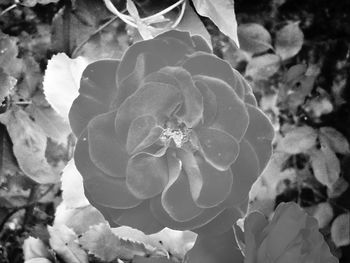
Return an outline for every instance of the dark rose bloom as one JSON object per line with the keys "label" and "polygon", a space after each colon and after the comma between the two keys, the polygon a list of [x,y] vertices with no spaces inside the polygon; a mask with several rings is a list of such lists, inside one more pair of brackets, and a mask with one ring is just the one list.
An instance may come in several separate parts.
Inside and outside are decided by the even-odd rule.
{"label": "dark rose bloom", "polygon": [[316,219],[306,214],[297,204],[291,202],[289,203],[283,203],[278,206],[270,223],[261,213],[255,212],[248,215],[244,222],[245,236],[245,255],[246,253],[245,263],[265,263],[269,262],[280,263],[337,263],[338,259],[332,255],[327,244],[318,229],[318,223]]}
{"label": "dark rose bloom", "polygon": [[274,133],[269,120],[258,108],[250,87],[239,73],[231,68],[229,64],[215,56],[202,38],[178,31],[169,31],[153,39],[136,43],[127,50],[121,60],[103,60],[92,63],[84,71],[80,86],[80,95],[75,99],[69,114],[71,127],[78,139],[74,157],[77,168],[83,177],[86,196],[95,207],[100,210],[111,225],[127,225],[149,233],[157,232],[165,227],[181,230],[191,230],[208,232],[214,222],[229,228],[239,213],[237,207],[246,203],[251,185],[264,168],[271,155],[271,143]]}

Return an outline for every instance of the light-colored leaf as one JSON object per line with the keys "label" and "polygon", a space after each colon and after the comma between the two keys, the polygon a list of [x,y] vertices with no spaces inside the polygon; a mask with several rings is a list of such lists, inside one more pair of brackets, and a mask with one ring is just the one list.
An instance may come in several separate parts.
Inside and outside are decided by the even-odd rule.
{"label": "light-colored leaf", "polygon": [[336,198],[340,196],[348,189],[349,185],[349,184],[343,177],[339,177],[337,181],[329,188],[327,190],[327,194],[329,198]]}
{"label": "light-colored leaf", "polygon": [[77,242],[77,235],[71,229],[64,225],[59,225],[52,227],[48,226],[48,229],[50,236],[49,242],[51,247],[65,262],[72,263],[88,263],[88,257],[85,251],[81,248]]}
{"label": "light-colored leaf", "polygon": [[322,202],[324,203],[320,203],[315,206],[312,213],[312,216],[316,218],[318,222],[319,228],[322,228],[327,226],[333,218],[334,215],[332,207],[328,202]]}
{"label": "light-colored leaf", "polygon": [[284,60],[288,59],[294,56],[301,50],[303,43],[304,39],[304,35],[300,28],[299,27],[299,22],[294,22],[288,24],[278,31],[276,33],[275,46],[275,50],[278,55]]}
{"label": "light-colored leaf", "polygon": [[68,208],[76,208],[83,207],[89,205],[89,203],[84,193],[83,182],[82,176],[80,174],[75,165],[74,160],[71,160],[66,166],[63,171],[61,178],[62,185],[61,185],[63,201]]}
{"label": "light-colored leaf", "polygon": [[28,260],[36,258],[49,258],[50,256],[48,249],[42,240],[30,236],[24,240],[22,248],[23,248],[24,258],[24,260]]}
{"label": "light-colored leaf", "polygon": [[350,150],[349,143],[345,137],[345,136],[335,129],[331,127],[323,127],[321,128],[320,129],[320,136],[328,142],[333,151],[337,153],[344,154],[346,154],[350,153]]}
{"label": "light-colored leaf", "polygon": [[277,146],[277,149],[284,152],[291,154],[296,154],[305,152],[314,146],[315,146],[317,137],[317,131],[312,128],[308,126],[301,126],[303,127],[298,127],[288,132],[280,141]]}
{"label": "light-colored leaf", "polygon": [[107,224],[102,223],[91,227],[88,231],[84,233],[80,239],[80,244],[87,250],[92,254],[101,259],[105,261],[111,261],[118,257],[119,258],[125,260],[131,260],[135,255],[142,256],[151,256],[154,252],[154,248],[147,247],[142,243],[138,243],[133,241],[121,239],[112,232],[110,228]]}
{"label": "light-colored leaf", "polygon": [[32,118],[34,118],[36,123],[42,128],[46,135],[60,144],[67,144],[68,136],[71,133],[71,129],[67,121],[66,121],[54,110],[49,106],[48,107],[41,105],[36,105],[32,104],[27,107],[27,112],[30,112]]}
{"label": "light-colored leaf", "polygon": [[229,37],[236,43],[237,47],[239,47],[239,43],[237,33],[237,24],[234,7],[234,2],[231,0],[218,0],[214,1],[210,0],[192,0],[194,6],[197,12],[202,16],[208,17],[215,23],[219,30]]}
{"label": "light-colored leaf", "polygon": [[6,73],[4,71],[0,66],[0,106],[1,104],[5,98],[5,97],[9,95],[10,91],[15,85],[17,81],[16,79],[10,76]]}
{"label": "light-colored leaf", "polygon": [[74,59],[69,58],[66,54],[62,53],[53,56],[49,61],[44,76],[43,87],[46,98],[50,104],[64,119],[64,120],[68,121],[68,114],[71,106],[74,100],[78,95],[80,80],[83,71],[88,64],[88,61],[82,57],[78,57]]}
{"label": "light-colored leaf", "polygon": [[339,160],[335,154],[326,141],[321,138],[320,143],[320,149],[312,149],[310,152],[311,164],[312,170],[313,168],[314,175],[318,181],[329,188],[332,188],[334,184],[335,184],[339,177],[340,171],[340,164]]}
{"label": "light-colored leaf", "polygon": [[333,241],[338,247],[350,245],[350,213],[345,213],[340,215],[333,221],[331,228],[331,236]]}
{"label": "light-colored leaf", "polygon": [[140,34],[144,40],[152,39],[154,37],[151,32],[148,25],[144,22],[142,21],[140,17],[137,9],[136,6],[132,0],[127,0],[126,5],[126,7],[129,13],[134,19],[138,28]]}
{"label": "light-colored leaf", "polygon": [[19,108],[13,106],[13,109],[5,114],[1,115],[0,121],[6,125],[9,134],[13,143],[13,151],[19,166],[28,177],[41,184],[52,183],[58,182],[60,178],[58,173],[54,171],[52,167],[48,163],[45,156],[47,142],[47,138],[43,130],[35,122],[31,120],[26,112]]}
{"label": "light-colored leaf", "polygon": [[271,43],[271,38],[270,34],[262,25],[255,23],[246,23],[248,24],[243,24],[239,25],[238,30],[238,36],[240,44],[240,48],[247,52],[251,53],[252,54],[260,53],[268,50],[272,48]]}
{"label": "light-colored leaf", "polygon": [[246,69],[245,75],[250,77],[255,80],[267,79],[277,72],[280,67],[280,60],[279,56],[272,54],[266,54],[264,55],[252,58],[249,62]]}
{"label": "light-colored leaf", "polygon": [[49,259],[45,258],[41,258],[43,257],[39,258],[34,258],[27,260],[24,261],[24,263],[52,263]]}

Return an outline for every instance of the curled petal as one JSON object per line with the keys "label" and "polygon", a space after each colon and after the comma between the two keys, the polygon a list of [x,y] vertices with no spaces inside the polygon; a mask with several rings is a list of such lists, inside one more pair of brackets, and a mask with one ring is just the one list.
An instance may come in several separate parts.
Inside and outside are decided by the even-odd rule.
{"label": "curled petal", "polygon": [[125,177],[126,167],[129,157],[128,153],[126,151],[125,146],[125,142],[120,138],[120,134],[116,133],[114,127],[114,122],[116,114],[116,111],[112,111],[104,114],[99,115],[89,122],[88,127],[89,151],[91,159],[96,166],[110,176],[115,177]]}
{"label": "curled petal", "polygon": [[132,95],[125,100],[118,110],[115,121],[115,125],[116,133],[120,136],[122,141],[126,142],[129,128],[133,120],[144,115],[149,115],[155,117],[158,122],[160,122],[171,114],[180,105],[182,98],[180,91],[175,87],[167,84],[151,82],[147,82]]}
{"label": "curled petal", "polygon": [[117,88],[115,82],[115,77],[119,62],[118,60],[102,60],[90,64],[84,71],[81,79],[79,92],[80,94],[73,103],[69,113],[70,124],[75,135],[78,137],[91,119],[100,114],[109,111],[109,106],[117,91]]}
{"label": "curled petal", "polygon": [[218,130],[218,129],[202,127],[196,130],[196,131],[201,147],[202,152],[205,160],[218,170],[223,171],[228,170],[231,164],[235,161],[238,156],[239,152],[239,145],[237,141],[230,135],[223,131]]}
{"label": "curled petal", "polygon": [[216,78],[200,75],[198,75],[193,78],[197,81],[206,86],[215,94],[217,106],[217,112],[215,120],[211,127],[219,129],[224,131],[231,135],[238,141],[240,141],[244,135],[247,129],[249,122],[249,116],[245,105],[243,101],[239,98],[235,92],[228,84],[221,80]]}
{"label": "curled petal", "polygon": [[165,67],[160,70],[161,73],[165,73],[172,76],[176,78],[179,87],[182,93],[184,100],[183,104],[176,114],[188,127],[192,127],[197,124],[202,117],[203,111],[203,99],[201,94],[197,87],[195,86],[191,76],[187,71],[182,68],[178,67]]}
{"label": "curled petal", "polygon": [[259,160],[260,172],[261,172],[265,169],[266,165],[270,158],[272,153],[272,145],[271,143],[273,139],[274,135],[274,131],[270,121],[266,115],[259,109],[249,104],[246,104],[248,111],[249,115],[249,119],[250,119],[248,128],[245,137],[254,149],[257,155]]}
{"label": "curled petal", "polygon": [[198,207],[209,208],[215,206],[224,201],[231,192],[232,182],[233,178],[230,170],[220,171],[216,169],[204,160],[201,156],[192,154],[188,152],[182,151],[179,155],[183,164],[184,169],[189,179],[192,197]]}
{"label": "curled petal", "polygon": [[175,77],[174,77],[169,74],[167,74],[164,72],[157,71],[148,75],[143,79],[143,83],[152,82],[161,83],[171,85],[175,87],[178,87],[178,83]]}
{"label": "curled petal", "polygon": [[238,157],[235,162],[231,166],[231,170],[233,174],[233,181],[232,190],[229,197],[224,202],[229,206],[236,206],[244,201],[248,202],[248,196],[252,185],[258,177],[260,173],[259,161],[254,149],[247,140],[243,139],[240,143],[240,152]]}
{"label": "curled petal", "polygon": [[194,51],[193,47],[188,46],[185,42],[171,37],[161,38],[157,38],[145,41],[138,42],[131,46],[124,54],[122,58],[121,62],[117,71],[117,83],[121,83],[133,70],[135,66],[136,59],[140,53],[146,53],[158,54],[165,61],[167,65],[172,66],[177,64],[177,63],[188,55],[193,53]]}
{"label": "curled petal", "polygon": [[165,66],[166,66],[166,62],[159,56],[150,53],[144,52],[146,53],[141,53],[137,56],[134,70],[118,85],[117,95],[114,104],[115,108],[119,108],[125,99],[135,92],[139,87],[144,77],[151,73],[156,71]]}
{"label": "curled petal", "polygon": [[212,90],[208,87],[199,81],[195,81],[196,86],[200,91],[202,95],[203,99],[203,125],[208,127],[214,123],[216,117],[217,111],[217,105],[216,96]]}
{"label": "curled petal", "polygon": [[154,117],[149,115],[145,115],[137,118],[133,120],[130,126],[127,139],[126,145],[126,149],[129,154],[132,155],[137,152],[142,150],[151,145],[157,141],[162,132],[162,128],[158,126]]}
{"label": "curled petal", "polygon": [[138,206],[130,209],[124,210],[120,217],[116,221],[119,225],[128,226],[140,230],[146,234],[152,234],[158,232],[165,227],[159,223],[154,217],[150,210],[150,200],[145,200]]}
{"label": "curled petal", "polygon": [[202,52],[198,52],[191,56],[183,63],[183,67],[193,75],[203,75],[212,77],[223,80],[225,82],[235,91],[239,98],[243,98],[245,93],[245,89],[240,80],[240,74],[235,70],[225,61],[219,58],[214,55]]}
{"label": "curled petal", "polygon": [[86,194],[90,201],[103,206],[114,208],[128,208],[135,207],[143,201],[134,196],[128,189],[125,182],[125,179],[119,178],[112,178],[99,169],[91,162],[89,154],[89,144],[87,138],[87,133],[85,129],[78,141],[75,149],[74,158],[77,169],[82,175]]}
{"label": "curled petal", "polygon": [[181,168],[181,164],[179,160],[175,157],[168,153],[169,179],[169,181],[162,194],[161,198],[161,202],[166,212],[175,220],[180,222],[189,220],[199,215],[203,210],[197,206],[194,202],[190,191],[190,187],[188,179],[184,172]]}
{"label": "curled petal", "polygon": [[126,173],[127,174],[126,181],[128,187],[131,192],[137,197],[141,199],[145,199],[153,197],[162,192],[164,188],[168,181],[168,170],[167,161],[165,156],[160,157],[156,157],[145,153],[140,153],[130,158],[128,163]]}

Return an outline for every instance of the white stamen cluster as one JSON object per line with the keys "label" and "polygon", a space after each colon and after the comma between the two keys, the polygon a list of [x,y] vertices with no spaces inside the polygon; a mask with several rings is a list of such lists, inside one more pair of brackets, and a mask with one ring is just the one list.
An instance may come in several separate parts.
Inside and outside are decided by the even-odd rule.
{"label": "white stamen cluster", "polygon": [[160,137],[160,140],[163,142],[169,142],[170,139],[173,139],[174,142],[176,147],[181,148],[185,142],[186,143],[189,139],[189,137],[190,129],[189,129],[185,127],[184,129],[180,129],[178,128],[174,129],[170,128],[165,128],[162,133]]}

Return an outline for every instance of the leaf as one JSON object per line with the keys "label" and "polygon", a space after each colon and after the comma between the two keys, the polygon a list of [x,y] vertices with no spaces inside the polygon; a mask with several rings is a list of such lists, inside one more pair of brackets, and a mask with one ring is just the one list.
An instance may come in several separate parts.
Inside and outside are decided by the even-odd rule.
{"label": "leaf", "polygon": [[55,227],[48,226],[48,230],[50,234],[50,240],[49,240],[51,248],[55,250],[55,251],[65,262],[72,263],[88,263],[88,257],[86,253],[79,245],[76,241],[77,239],[77,235],[71,229],[64,225],[54,226]]}
{"label": "leaf", "polygon": [[312,170],[313,168],[314,175],[318,181],[329,188],[332,188],[338,179],[340,174],[340,164],[339,160],[332,149],[329,147],[328,143],[324,140],[320,140],[320,150],[314,149],[310,151],[311,164]]}
{"label": "leaf", "polygon": [[313,211],[311,215],[317,219],[319,228],[323,228],[327,226],[333,218],[334,215],[332,207],[328,202],[322,202],[324,203],[320,203],[315,206]]}
{"label": "leaf", "polygon": [[348,189],[349,185],[349,184],[343,177],[339,177],[337,181],[331,186],[333,187],[328,188],[327,191],[328,198],[335,198],[339,197]]}
{"label": "leaf", "polygon": [[80,84],[80,79],[82,75],[83,71],[88,64],[88,61],[82,57],[80,57],[73,59],[69,58],[66,54],[62,53],[53,56],[49,61],[45,72],[43,84],[44,93],[47,100],[50,104],[63,118],[65,120],[68,122],[68,116],[69,110],[74,100],[79,94],[78,92]]}
{"label": "leaf", "polygon": [[0,66],[4,71],[6,73],[14,77],[19,77],[18,72],[21,68],[22,65],[21,60],[17,58],[18,52],[17,41],[19,40],[15,37],[10,37],[9,35],[5,34],[0,31]]}
{"label": "leaf", "polygon": [[338,131],[335,129],[331,127],[324,127],[320,128],[320,135],[323,139],[327,141],[334,152],[338,153],[343,154],[349,154],[350,152],[349,142],[347,140],[344,135],[343,135]]}
{"label": "leaf", "polygon": [[280,66],[280,59],[277,55],[271,54],[266,54],[261,56],[255,57],[249,61],[249,62],[246,69],[245,76],[249,76],[255,80],[267,79],[268,78],[275,74],[278,70]]}
{"label": "leaf", "polygon": [[237,33],[237,24],[234,7],[234,4],[232,0],[218,0],[214,1],[208,0],[191,0],[194,6],[199,15],[209,17],[219,29],[222,32],[233,40],[239,48],[239,43]]}
{"label": "leaf", "polygon": [[42,258],[43,257],[39,258],[33,258],[25,261],[24,263],[52,263],[51,261],[46,258]]}
{"label": "leaf", "polygon": [[122,239],[115,235],[111,230],[108,225],[103,223],[98,225],[92,226],[88,231],[84,233],[80,239],[80,244],[91,253],[102,260],[107,261],[111,261],[118,258],[125,260],[131,260],[136,255],[145,257],[146,256],[152,256],[154,253],[154,248],[146,247],[144,244]]}
{"label": "leaf", "polygon": [[0,121],[6,125],[9,134],[13,143],[13,151],[19,166],[26,175],[35,181],[41,184],[54,183],[59,181],[59,174],[55,173],[52,168],[48,163],[46,159],[45,154],[47,143],[47,138],[40,126],[31,120],[26,112],[18,108],[13,107],[13,109],[5,114],[1,115]]}
{"label": "leaf", "polygon": [[137,256],[136,255],[132,262],[135,263],[175,263],[179,261],[173,261],[169,259],[163,257],[161,258],[149,258]]}
{"label": "leaf", "polygon": [[32,104],[27,107],[26,111],[30,113],[31,117],[33,117],[35,121],[43,130],[46,136],[54,140],[60,144],[66,145],[68,140],[68,136],[71,132],[71,129],[68,123],[54,110],[50,106],[38,105],[32,103]]}
{"label": "leaf", "polygon": [[49,258],[50,256],[48,249],[44,243],[39,239],[30,236],[24,240],[23,246],[24,260],[28,260],[36,258]]}
{"label": "leaf", "polygon": [[275,47],[276,54],[277,54],[284,60],[288,59],[294,56],[301,50],[303,43],[304,39],[304,35],[302,31],[300,30],[299,26],[299,22],[293,22],[295,23],[290,23],[278,31],[276,32]]}
{"label": "leaf", "polygon": [[333,241],[337,247],[346,246],[350,244],[350,213],[346,213],[339,215],[333,222],[331,228],[331,236]]}
{"label": "leaf", "polygon": [[308,126],[301,126],[303,127],[298,127],[290,131],[282,138],[277,147],[278,150],[291,154],[295,154],[302,153],[308,150],[313,147],[316,143],[317,135],[316,131],[312,128]]}
{"label": "leaf", "polygon": [[66,166],[63,171],[61,178],[61,182],[62,196],[64,204],[69,208],[76,208],[83,207],[89,205],[87,198],[85,197],[83,185],[83,181],[82,177],[76,167],[72,159]]}
{"label": "leaf", "polygon": [[250,54],[255,54],[259,53],[272,49],[271,42],[271,38],[270,34],[262,25],[255,23],[246,23],[248,24],[243,24],[239,25],[238,30],[238,36],[240,44],[240,48],[247,52],[252,53]]}
{"label": "leaf", "polygon": [[149,29],[147,24],[141,20],[137,9],[133,1],[131,0],[127,0],[126,7],[129,13],[134,19],[138,28],[139,32],[144,40],[152,39],[154,37]]}
{"label": "leaf", "polygon": [[4,71],[0,66],[0,105],[9,94],[11,89],[13,89],[17,81],[16,79],[10,76],[6,73]]}
{"label": "leaf", "polygon": [[37,4],[48,5],[46,4],[52,3],[56,3],[60,0],[22,0],[20,3],[25,6],[29,7],[33,7]]}

